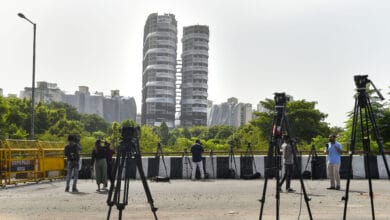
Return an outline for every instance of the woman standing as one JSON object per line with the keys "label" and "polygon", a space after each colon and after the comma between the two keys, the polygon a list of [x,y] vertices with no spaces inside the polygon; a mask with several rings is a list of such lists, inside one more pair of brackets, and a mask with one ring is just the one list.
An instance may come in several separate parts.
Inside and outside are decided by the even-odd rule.
{"label": "woman standing", "polygon": [[102,146],[101,140],[97,140],[95,143],[95,148],[92,152],[92,156],[91,165],[92,167],[95,163],[95,172],[97,187],[98,185],[97,191],[100,191],[100,184],[103,184],[103,191],[107,191],[107,162],[106,158],[107,156],[107,152],[106,148]]}

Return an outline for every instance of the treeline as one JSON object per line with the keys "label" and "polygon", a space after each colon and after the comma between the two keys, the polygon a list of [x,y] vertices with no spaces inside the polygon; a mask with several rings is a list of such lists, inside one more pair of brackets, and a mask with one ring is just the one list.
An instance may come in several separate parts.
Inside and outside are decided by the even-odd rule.
{"label": "treeline", "polygon": [[[273,99],[265,99],[261,103],[266,111],[255,113],[256,118],[239,128],[223,125],[217,125],[208,127],[202,126],[187,128],[176,128],[169,130],[166,124],[162,123],[160,127],[141,126],[140,144],[143,152],[155,152],[159,142],[161,143],[165,152],[181,152],[185,149],[189,149],[196,139],[200,139],[206,150],[229,150],[231,145],[240,150],[245,150],[249,142],[254,150],[267,151],[275,104]],[[103,118],[97,115],[84,114],[80,113],[73,107],[67,104],[58,102],[46,103],[40,102],[35,107],[35,139],[43,141],[61,141],[66,142],[67,134],[80,134],[84,153],[90,153],[97,137],[111,142],[114,147],[120,142],[120,127],[127,125],[137,125],[134,121],[129,120],[121,123],[115,122],[111,124],[105,122]],[[304,100],[287,102],[286,109],[288,121],[292,132],[291,136],[297,138],[299,150],[310,150],[313,144],[317,150],[322,151],[330,133],[335,133],[339,135],[339,141],[343,144],[344,150],[348,148],[351,135],[352,119],[352,112],[350,118],[346,123],[346,128],[330,127],[325,121],[327,115],[315,108],[316,103]],[[28,139],[30,127],[30,100],[11,97],[0,97],[0,139]],[[379,131],[383,138],[386,149],[390,149],[390,109],[388,104],[383,105],[373,101],[373,107],[377,120]],[[371,134],[372,150],[377,151],[375,140]],[[361,149],[360,138],[358,135],[357,144],[357,150]]]}

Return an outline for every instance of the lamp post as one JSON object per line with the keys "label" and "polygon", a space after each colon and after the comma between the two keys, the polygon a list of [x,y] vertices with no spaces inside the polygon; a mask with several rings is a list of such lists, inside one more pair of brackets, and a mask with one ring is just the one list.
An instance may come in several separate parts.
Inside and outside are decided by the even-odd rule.
{"label": "lamp post", "polygon": [[31,118],[30,137],[29,137],[32,141],[34,138],[34,115],[35,97],[35,64],[36,38],[36,24],[30,20],[21,13],[16,14],[23,19],[27,20],[27,21],[33,25],[33,60],[32,79],[32,87],[31,106]]}

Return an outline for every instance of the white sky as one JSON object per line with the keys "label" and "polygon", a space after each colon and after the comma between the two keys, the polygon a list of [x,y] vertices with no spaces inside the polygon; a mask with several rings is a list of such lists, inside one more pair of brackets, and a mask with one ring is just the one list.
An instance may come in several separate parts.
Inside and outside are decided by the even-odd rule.
{"label": "white sky", "polygon": [[[10,93],[17,94],[25,87],[31,87],[32,73],[32,25],[17,16],[20,11],[37,24],[37,45],[36,80],[57,83],[60,89],[73,93],[82,85],[88,86],[91,92],[99,91],[109,96],[111,89],[119,89],[122,96],[134,96],[139,113],[141,109],[142,60],[143,29],[147,16],[152,13],[173,13],[178,21],[179,41],[181,40],[183,26],[196,24],[209,25],[210,30],[209,73],[209,99],[218,104],[233,96],[238,98],[240,102],[251,103],[255,109],[258,101],[273,97],[273,92],[286,92],[295,98],[318,102],[317,109],[329,115],[326,121],[332,126],[344,126],[348,111],[353,108],[355,87],[352,75],[367,74],[388,101],[390,81],[390,5],[390,1],[348,0],[245,0],[241,1],[215,0],[172,0],[168,1],[154,0],[131,1],[119,0],[0,0],[0,86],[6,95]],[[177,56],[181,54],[180,43]]]}

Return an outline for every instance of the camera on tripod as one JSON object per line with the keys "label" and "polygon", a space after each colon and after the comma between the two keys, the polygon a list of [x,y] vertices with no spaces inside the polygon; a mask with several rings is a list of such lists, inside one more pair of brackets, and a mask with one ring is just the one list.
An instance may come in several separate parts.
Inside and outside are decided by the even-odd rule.
{"label": "camera on tripod", "polygon": [[286,96],[286,94],[284,93],[274,93],[275,97],[274,95],[274,99],[276,106],[281,106],[285,104],[286,102],[290,101],[290,97]]}
{"label": "camera on tripod", "polygon": [[118,148],[119,153],[123,153],[128,152],[135,153],[139,152],[138,139],[139,141],[140,131],[140,127],[126,126],[127,127],[122,127],[121,132],[122,140]]}
{"label": "camera on tripod", "polygon": [[368,75],[355,75],[354,78],[355,84],[358,89],[365,89],[368,82],[369,84],[370,80],[368,79]]}

